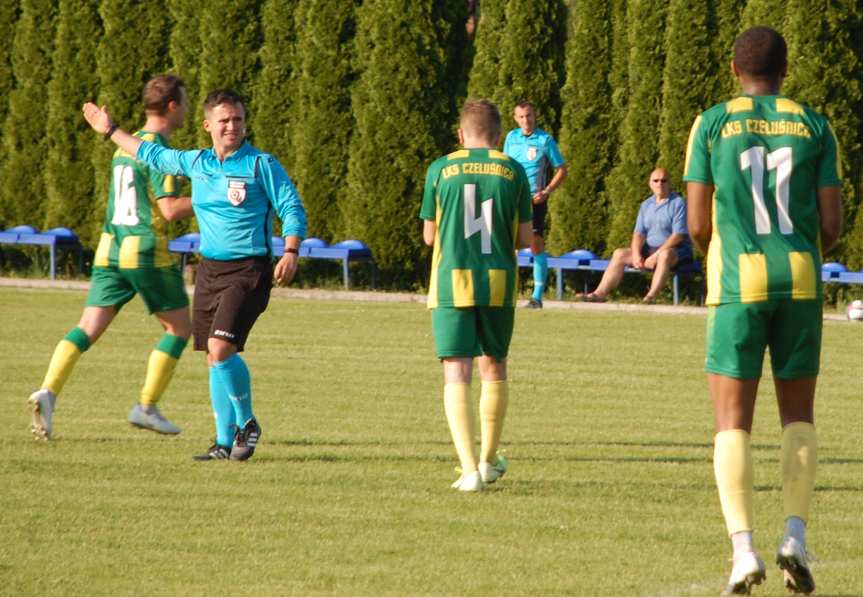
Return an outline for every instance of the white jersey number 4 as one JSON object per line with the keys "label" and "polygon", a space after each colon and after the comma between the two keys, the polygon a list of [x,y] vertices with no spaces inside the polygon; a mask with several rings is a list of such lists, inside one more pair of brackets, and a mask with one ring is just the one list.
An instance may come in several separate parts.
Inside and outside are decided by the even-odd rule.
{"label": "white jersey number 4", "polygon": [[493,215],[493,198],[483,200],[480,207],[481,213],[479,217],[476,216],[476,184],[465,184],[463,191],[464,215],[464,238],[468,239],[475,233],[479,232],[481,236],[481,252],[484,254],[492,254],[491,242]]}

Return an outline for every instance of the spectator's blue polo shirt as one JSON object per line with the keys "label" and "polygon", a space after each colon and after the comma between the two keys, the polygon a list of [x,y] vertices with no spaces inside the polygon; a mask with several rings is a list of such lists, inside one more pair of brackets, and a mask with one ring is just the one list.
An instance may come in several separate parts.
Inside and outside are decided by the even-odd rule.
{"label": "spectator's blue polo shirt", "polygon": [[274,208],[282,222],[283,235],[304,237],[306,233],[306,215],[299,196],[291,180],[279,162],[271,155],[260,151],[246,143],[221,163],[212,149],[184,151],[174,150],[145,141],[139,148],[135,158],[164,173],[185,176],[192,181],[192,204],[201,233],[200,253],[208,259],[225,260],[271,255],[272,218],[270,211]]}
{"label": "spectator's blue polo shirt", "polygon": [[690,247],[690,242],[686,220],[686,204],[683,198],[679,193],[673,192],[665,202],[657,203],[656,196],[652,195],[642,202],[637,217],[634,232],[645,236],[648,247],[654,249],[662,245],[668,237],[675,233],[684,235],[684,239],[676,248],[681,249]]}
{"label": "spectator's blue polo shirt", "polygon": [[530,136],[525,136],[520,127],[509,132],[504,143],[504,153],[516,160],[523,166],[527,174],[530,185],[530,190],[533,195],[546,187],[547,180],[548,165],[555,169],[561,167],[565,162],[553,137],[541,129],[534,129]]}

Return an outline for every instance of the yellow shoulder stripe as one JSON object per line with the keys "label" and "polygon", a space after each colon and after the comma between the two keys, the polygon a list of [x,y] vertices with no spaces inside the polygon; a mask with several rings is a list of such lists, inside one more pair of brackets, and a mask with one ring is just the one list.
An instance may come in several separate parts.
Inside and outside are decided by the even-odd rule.
{"label": "yellow shoulder stripe", "polygon": [[448,160],[460,159],[469,157],[469,151],[465,149],[459,150],[446,155]]}
{"label": "yellow shoulder stripe", "polygon": [[799,115],[803,115],[804,113],[803,107],[798,103],[786,98],[776,98],[776,111],[782,113],[789,113]]}
{"label": "yellow shoulder stripe", "polygon": [[753,110],[754,105],[752,98],[746,97],[738,97],[726,103],[726,113],[733,113]]}
{"label": "yellow shoulder stripe", "polygon": [[489,158],[504,160],[508,161],[510,159],[508,155],[502,152],[490,148],[489,153]]}

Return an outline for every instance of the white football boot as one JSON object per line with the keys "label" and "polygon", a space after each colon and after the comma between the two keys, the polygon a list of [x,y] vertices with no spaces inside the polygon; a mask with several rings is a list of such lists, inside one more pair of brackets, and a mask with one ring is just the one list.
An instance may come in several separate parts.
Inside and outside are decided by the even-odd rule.
{"label": "white football boot", "polygon": [[815,589],[815,582],[809,568],[809,563],[813,558],[806,550],[804,544],[794,537],[786,535],[778,548],[776,562],[783,571],[784,579],[784,586],[793,593],[811,594]]}
{"label": "white football boot", "polygon": [[137,403],[131,410],[128,417],[128,422],[133,426],[154,431],[158,433],[174,435],[180,433],[181,429],[166,419],[155,405],[143,406]]}
{"label": "white football boot", "polygon": [[453,488],[465,492],[476,492],[484,490],[486,486],[481,477],[479,471],[475,471],[467,474],[463,474],[450,486]]}
{"label": "white football boot", "polygon": [[32,410],[31,421],[31,431],[37,440],[50,440],[52,432],[52,421],[54,409],[57,397],[54,393],[47,389],[41,389],[29,395],[28,404]]}
{"label": "white football boot", "polygon": [[722,594],[723,596],[736,595],[749,595],[753,585],[760,585],[766,578],[766,568],[764,563],[760,557],[754,552],[747,552],[742,555],[734,558],[732,571],[727,585]]}
{"label": "white football boot", "polygon": [[495,464],[491,464],[487,462],[483,462],[479,463],[478,468],[482,481],[487,484],[490,484],[495,482],[503,476],[508,471],[508,462],[505,457],[498,455]]}

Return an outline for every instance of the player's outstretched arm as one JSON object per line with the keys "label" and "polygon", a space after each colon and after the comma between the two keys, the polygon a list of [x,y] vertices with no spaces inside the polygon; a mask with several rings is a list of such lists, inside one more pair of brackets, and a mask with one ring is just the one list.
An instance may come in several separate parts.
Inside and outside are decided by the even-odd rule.
{"label": "player's outstretched arm", "polygon": [[166,196],[157,199],[157,204],[160,212],[166,221],[170,222],[189,218],[193,215],[193,210],[191,202],[191,197],[186,196],[180,197]]}
{"label": "player's outstretched arm", "polygon": [[131,155],[136,155],[139,147],[142,143],[141,139],[133,136],[119,128],[112,120],[106,106],[99,107],[91,102],[86,102],[82,108],[84,116],[91,128],[112,141],[122,149]]}

